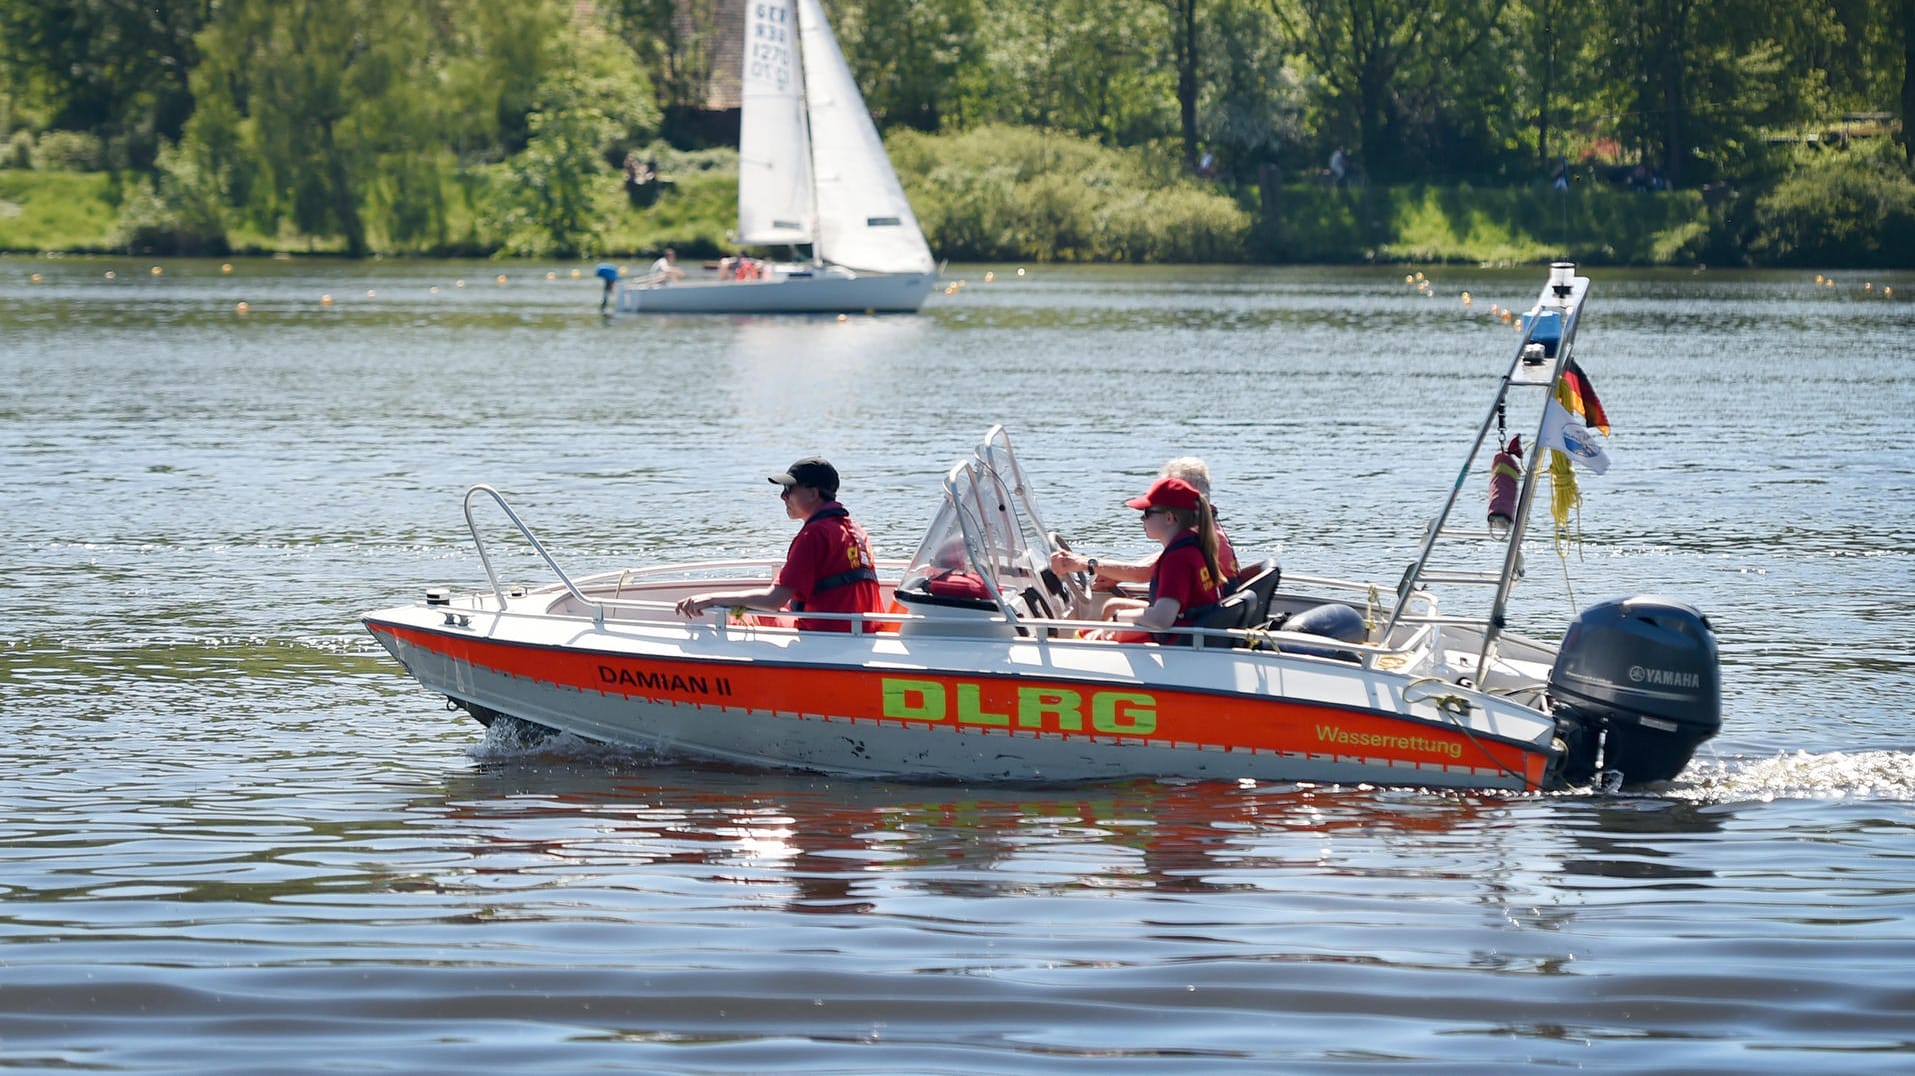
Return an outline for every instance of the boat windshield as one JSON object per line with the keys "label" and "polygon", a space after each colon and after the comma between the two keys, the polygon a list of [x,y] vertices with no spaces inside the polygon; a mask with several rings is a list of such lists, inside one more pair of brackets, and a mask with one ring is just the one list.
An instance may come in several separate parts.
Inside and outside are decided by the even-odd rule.
{"label": "boat windshield", "polygon": [[1060,589],[1048,567],[1053,544],[1036,506],[1034,493],[1014,455],[1008,435],[1001,426],[992,426],[969,458],[954,465],[945,477],[943,502],[901,580],[900,588],[927,589],[932,583],[965,576],[998,605],[1025,613],[1064,615],[1056,605]]}

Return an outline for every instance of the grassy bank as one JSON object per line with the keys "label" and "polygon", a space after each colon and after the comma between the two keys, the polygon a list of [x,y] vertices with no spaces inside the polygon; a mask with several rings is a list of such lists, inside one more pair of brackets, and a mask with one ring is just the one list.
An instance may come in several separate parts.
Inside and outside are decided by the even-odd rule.
{"label": "grassy bank", "polygon": [[[1279,184],[1269,191],[1191,180],[1170,158],[1023,128],[993,128],[950,135],[896,134],[888,146],[935,254],[955,261],[1533,264],[1565,257],[1587,264],[1915,267],[1915,184],[1886,144],[1866,150],[1805,156],[1786,174],[1757,189],[1639,193],[1596,185],[1557,189],[1411,185],[1334,190],[1317,183]],[[169,224],[139,181],[101,174],[0,171],[0,250],[165,253]],[[736,154],[728,149],[683,153],[653,146],[663,180],[655,198],[633,205],[618,175],[607,174],[592,193],[599,257],[640,258],[672,245],[687,259],[710,258],[727,251],[735,224]],[[421,256],[546,256],[541,236],[514,226],[498,192],[512,180],[496,167],[460,172],[441,191],[439,226],[401,243],[385,242],[376,224],[370,231],[379,253]],[[259,233],[228,221],[222,246],[237,253],[335,252],[338,237]]]}
{"label": "grassy bank", "polygon": [[21,170],[0,170],[0,251],[15,252],[61,251],[66,252],[105,252],[115,249],[115,228],[118,215],[118,193],[110,175],[103,173],[45,172]]}
{"label": "grassy bank", "polygon": [[1570,190],[1408,186],[1360,190],[1336,190],[1317,185],[1282,187],[1256,239],[1260,260],[1287,262],[1352,262],[1533,264],[1564,257],[1586,264],[1677,265],[1707,260],[1708,208],[1700,192],[1639,193],[1581,186]]}

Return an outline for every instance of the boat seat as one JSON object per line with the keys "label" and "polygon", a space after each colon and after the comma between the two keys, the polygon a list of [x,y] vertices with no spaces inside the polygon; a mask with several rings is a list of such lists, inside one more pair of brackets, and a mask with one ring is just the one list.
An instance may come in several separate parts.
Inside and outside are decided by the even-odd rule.
{"label": "boat seat", "polygon": [[[1258,599],[1255,591],[1239,590],[1228,595],[1215,605],[1194,617],[1188,627],[1210,629],[1243,629],[1251,626]],[[1208,647],[1239,647],[1245,644],[1241,637],[1222,638],[1204,637],[1201,645]],[[1184,634],[1171,635],[1168,641],[1170,645],[1195,645],[1196,637]]]}
{"label": "boat seat", "polygon": [[1227,595],[1247,591],[1256,595],[1256,603],[1247,626],[1264,624],[1270,617],[1269,611],[1272,596],[1280,584],[1281,570],[1278,561],[1273,558],[1263,561],[1239,573],[1227,587]]}

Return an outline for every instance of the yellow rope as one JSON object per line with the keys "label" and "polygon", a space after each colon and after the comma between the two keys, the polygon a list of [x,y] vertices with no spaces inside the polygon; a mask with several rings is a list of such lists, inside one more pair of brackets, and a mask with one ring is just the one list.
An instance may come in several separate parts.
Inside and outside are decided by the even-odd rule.
{"label": "yellow rope", "polygon": [[[1560,556],[1565,542],[1581,546],[1581,537],[1579,512],[1582,499],[1569,458],[1562,452],[1552,449],[1549,452],[1549,471],[1552,489],[1551,502],[1551,515],[1555,525],[1555,538]],[[1572,530],[1569,520],[1573,512],[1576,516],[1576,525]]]}

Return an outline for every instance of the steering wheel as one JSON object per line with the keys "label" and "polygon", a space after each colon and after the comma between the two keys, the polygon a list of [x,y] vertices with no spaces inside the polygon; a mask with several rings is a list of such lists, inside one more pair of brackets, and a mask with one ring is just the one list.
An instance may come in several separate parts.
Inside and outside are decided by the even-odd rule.
{"label": "steering wheel", "polygon": [[[1056,578],[1061,589],[1054,589],[1060,598],[1068,598],[1073,607],[1078,610],[1088,608],[1093,578],[1087,570],[1072,572],[1059,576],[1048,568],[1048,557],[1045,575],[1047,579]],[[1072,547],[1057,531],[1051,531],[1045,536],[1055,551],[1072,552]]]}

